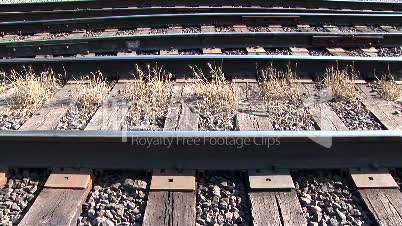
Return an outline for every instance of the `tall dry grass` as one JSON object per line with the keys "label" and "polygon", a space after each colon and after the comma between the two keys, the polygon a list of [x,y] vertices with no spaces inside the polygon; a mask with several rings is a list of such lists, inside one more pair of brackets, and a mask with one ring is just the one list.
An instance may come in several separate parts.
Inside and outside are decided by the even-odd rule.
{"label": "tall dry grass", "polygon": [[8,78],[10,82],[10,86],[14,88],[14,92],[12,104],[12,109],[16,110],[20,115],[25,116],[29,115],[36,111],[46,102],[50,99],[53,95],[63,84],[65,80],[62,75],[54,73],[51,69],[37,73],[33,69],[29,68],[28,69],[20,72],[13,70]]}
{"label": "tall dry grass", "polygon": [[402,102],[402,86],[397,84],[397,83],[392,75],[384,75],[380,80],[379,78],[377,82],[379,86],[378,92],[385,100],[393,102]]}
{"label": "tall dry grass", "polygon": [[[136,65],[136,70],[134,75],[135,79],[130,83],[125,91],[125,97],[131,101],[131,106],[127,116],[129,120],[141,129],[148,130],[153,130],[157,128],[155,126],[162,124],[166,115],[170,102],[172,89],[175,83],[173,80],[173,75],[163,69],[163,67],[147,65],[145,69],[140,67],[139,65]],[[140,124],[142,124],[142,128],[140,128]]]}
{"label": "tall dry grass", "polygon": [[357,79],[358,75],[356,71],[353,68],[339,69],[332,67],[327,69],[323,81],[324,86],[329,89],[330,93],[335,100],[349,101],[353,103],[357,101],[359,97],[354,82]]}
{"label": "tall dry grass", "polygon": [[204,73],[204,71],[196,67],[190,66],[192,70],[195,79],[194,83],[188,84],[189,88],[193,90],[193,95],[197,96],[200,100],[196,104],[195,110],[199,113],[203,120],[202,122],[204,129],[213,130],[234,130],[233,119],[236,113],[237,103],[237,99],[236,90],[233,83],[227,80],[221,68],[210,63],[208,63],[208,72]]}
{"label": "tall dry grass", "polygon": [[106,79],[100,71],[88,75],[80,80],[76,81],[76,85],[72,88],[72,95],[76,102],[76,107],[84,111],[84,112],[88,112],[93,111],[98,108],[98,107],[108,94],[109,89],[110,90],[111,86],[110,82]]}

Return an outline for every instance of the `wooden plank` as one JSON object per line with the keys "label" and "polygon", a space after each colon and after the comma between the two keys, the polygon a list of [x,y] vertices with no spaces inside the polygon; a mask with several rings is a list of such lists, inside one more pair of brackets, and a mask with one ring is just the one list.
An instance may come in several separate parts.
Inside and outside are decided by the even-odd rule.
{"label": "wooden plank", "polygon": [[281,225],[286,226],[307,225],[307,222],[305,218],[295,190],[291,189],[290,191],[281,191],[276,193],[276,197],[278,205],[280,209],[281,214],[281,218],[283,221]]}
{"label": "wooden plank", "polygon": [[178,130],[178,126],[181,110],[181,105],[180,100],[182,92],[182,88],[183,88],[181,84],[175,83],[177,84],[173,87],[171,100],[170,103],[166,117],[163,131],[174,131]]}
{"label": "wooden plank", "polygon": [[391,103],[382,98],[377,92],[372,91],[372,88],[367,85],[361,84],[357,86],[361,92],[361,96],[363,97],[361,101],[371,113],[373,113],[376,118],[389,130],[402,130],[402,117],[394,114],[398,109]]}
{"label": "wooden plank", "polygon": [[0,94],[0,112],[5,111],[8,109],[11,103],[15,90],[14,88],[11,88],[7,90]]}
{"label": "wooden plank", "polygon": [[398,226],[402,225],[402,195],[399,189],[359,189],[358,191],[363,199],[366,205],[371,212],[377,222],[381,226]]}
{"label": "wooden plank", "polygon": [[222,54],[222,50],[219,48],[203,48],[202,50],[203,54]]}
{"label": "wooden plank", "polygon": [[248,32],[247,26],[245,25],[233,25],[233,27],[236,33],[237,32]]}
{"label": "wooden plank", "polygon": [[[178,130],[185,131],[196,131],[198,130],[199,118],[199,114],[195,112],[192,111],[189,106],[189,105],[190,104],[183,101],[181,103],[181,112],[178,124]],[[191,96],[193,91],[192,91],[191,87],[187,86],[185,86],[182,91],[182,95],[183,97],[187,96]]]}
{"label": "wooden plank", "polygon": [[304,216],[302,209],[298,200],[296,190],[292,189],[290,190],[255,191],[251,191],[249,194],[251,205],[252,221],[254,226],[263,226],[267,225],[278,226],[292,226],[307,225],[307,222]]}
{"label": "wooden plank", "polygon": [[320,130],[330,131],[331,130],[349,130],[346,126],[338,116],[327,103],[326,97],[320,98],[319,91],[315,89],[315,84],[309,83],[311,84],[302,84],[308,97],[304,102],[309,108],[309,111],[314,120],[317,124]]}
{"label": "wooden plank", "polygon": [[121,130],[121,127],[129,108],[129,104],[127,99],[123,97],[122,93],[127,86],[128,81],[124,80],[120,80],[113,88],[106,99],[104,101],[101,106],[97,111],[90,121],[85,130]]}
{"label": "wooden plank", "polygon": [[215,32],[215,26],[201,26],[201,32],[204,33]]}
{"label": "wooden plank", "polygon": [[293,47],[289,48],[292,54],[293,55],[304,56],[308,56],[309,54],[309,50],[305,48],[300,48]]}
{"label": "wooden plank", "polygon": [[28,212],[18,226],[30,226],[34,225],[41,226],[76,226],[78,217],[80,215],[81,207],[87,196],[89,192],[89,188],[85,190],[65,189],[58,189],[44,188],[41,192]]}
{"label": "wooden plank", "polygon": [[249,55],[264,55],[266,54],[266,50],[262,47],[247,47],[246,50]]}
{"label": "wooden plank", "polygon": [[40,110],[28,120],[23,124],[19,130],[52,130],[56,128],[58,124],[61,119],[67,112],[69,108],[74,101],[73,97],[71,96],[71,92],[74,85],[72,83],[67,83],[64,87],[55,94],[52,99],[42,106]]}
{"label": "wooden plank", "polygon": [[43,189],[19,225],[20,226],[30,226],[34,225],[41,226],[72,226],[77,224],[77,220],[81,212],[82,204],[86,199],[92,186],[92,180],[90,180],[85,189],[77,189],[65,188],[57,189],[46,187]]}
{"label": "wooden plank", "polygon": [[284,32],[283,27],[280,25],[270,25],[268,26],[270,31],[273,32]]}
{"label": "wooden plank", "polygon": [[6,172],[5,170],[1,170],[0,168],[0,189],[4,188],[4,187],[7,182]]}
{"label": "wooden plank", "polygon": [[264,226],[268,225],[273,226],[280,226],[282,225],[280,217],[280,213],[278,207],[275,192],[252,191],[248,193],[251,205],[251,210],[253,226]]}
{"label": "wooden plank", "polygon": [[253,90],[258,90],[258,85],[256,81],[255,82],[239,83],[235,83],[237,90],[237,94],[241,111],[238,111],[237,116],[237,120],[238,126],[240,131],[264,131],[273,130],[273,126],[268,113],[267,114],[266,108],[260,97],[256,97]]}
{"label": "wooden plank", "polygon": [[[167,189],[162,191],[152,190],[149,192],[147,204],[144,217],[143,226],[195,226],[196,218],[196,195],[195,191],[172,191],[175,189]],[[198,126],[199,114],[191,112],[189,106],[183,101],[182,97],[191,94],[191,89],[183,87],[186,85],[176,83],[173,89],[171,104],[169,108],[167,118],[166,118],[164,130],[191,130],[195,131],[198,130]]]}
{"label": "wooden plank", "polygon": [[149,194],[145,213],[143,222],[143,226],[195,226],[196,213],[195,209],[196,205],[196,196],[195,191],[187,192],[158,191],[157,191],[151,191]]}
{"label": "wooden plank", "polygon": [[348,55],[344,49],[342,48],[326,48],[328,52],[329,51],[332,55],[337,56],[348,56]]}

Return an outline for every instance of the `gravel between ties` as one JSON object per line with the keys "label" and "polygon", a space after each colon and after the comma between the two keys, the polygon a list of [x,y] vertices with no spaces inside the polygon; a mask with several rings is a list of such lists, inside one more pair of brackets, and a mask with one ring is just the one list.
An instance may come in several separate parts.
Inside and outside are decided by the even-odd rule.
{"label": "gravel between ties", "polygon": [[46,180],[47,175],[45,170],[21,170],[11,174],[4,188],[0,190],[0,226],[11,226],[18,225],[28,211],[35,199],[42,189]]}
{"label": "gravel between ties", "polygon": [[369,213],[365,208],[364,204],[357,192],[352,187],[346,178],[338,171],[301,171],[294,173],[293,177],[295,180],[295,187],[302,206],[303,211],[310,226],[326,225],[330,226],[347,225],[355,225],[364,226],[375,225]]}
{"label": "gravel between ties", "polygon": [[118,225],[131,226],[141,226],[145,210],[148,192],[147,191],[149,182],[143,175],[114,172],[107,172],[96,181],[93,188],[89,194],[87,202],[82,205],[83,211],[78,221],[78,226],[89,226],[93,225],[112,226]]}
{"label": "gravel between ties", "polygon": [[196,214],[197,212],[196,222],[196,226],[246,226],[250,225],[250,216],[244,182],[242,177],[233,172],[222,173],[208,172],[199,177],[198,184]]}
{"label": "gravel between ties", "polygon": [[365,106],[360,103],[353,103],[349,101],[337,101],[333,100],[328,103],[349,130],[381,130],[384,128],[377,119],[373,116],[371,112],[367,110]]}
{"label": "gravel between ties", "polygon": [[401,57],[402,55],[402,47],[395,47],[393,48],[380,48],[378,54],[379,57]]}

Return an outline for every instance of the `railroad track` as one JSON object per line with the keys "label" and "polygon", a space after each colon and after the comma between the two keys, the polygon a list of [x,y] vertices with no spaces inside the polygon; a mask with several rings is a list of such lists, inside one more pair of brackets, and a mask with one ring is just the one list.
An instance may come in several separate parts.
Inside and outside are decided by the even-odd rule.
{"label": "railroad track", "polygon": [[335,25],[372,25],[383,24],[396,25],[400,24],[400,14],[356,14],[324,13],[320,14],[314,13],[201,13],[191,14],[164,14],[142,15],[116,16],[87,18],[46,20],[1,22],[0,27],[0,31],[9,34],[28,34],[46,32],[66,32],[81,29],[102,29],[146,27],[165,27],[177,25],[184,26],[190,26],[211,25],[220,26],[241,24],[244,25],[295,25],[299,24],[318,25],[328,24]]}
{"label": "railroad track", "polygon": [[396,1],[371,1],[349,0],[343,0],[339,1],[333,0],[326,0],[302,2],[295,0],[290,0],[285,3],[280,1],[271,0],[265,1],[249,0],[240,2],[236,2],[224,0],[216,1],[212,3],[210,1],[202,0],[194,1],[190,3],[183,0],[175,0],[177,1],[167,3],[160,0],[144,1],[137,1],[127,0],[116,2],[112,0],[93,1],[89,0],[88,1],[82,0],[84,1],[74,1],[72,5],[70,2],[52,2],[32,3],[2,4],[0,10],[2,12],[51,10],[86,9],[109,8],[138,7],[163,6],[163,7],[188,6],[215,6],[219,7],[224,6],[238,6],[242,7],[247,6],[261,6],[266,7],[313,8],[345,9],[365,10],[381,10],[385,11],[388,10],[397,11],[401,9],[401,4]]}
{"label": "railroad track", "polygon": [[93,226],[141,225],[148,226],[278,226],[361,225],[402,226],[402,194],[400,188],[402,173],[401,148],[402,132],[402,56],[401,3],[366,1],[260,1],[248,0],[242,3],[222,1],[163,2],[159,1],[104,0],[26,4],[0,4],[0,225],[38,226]]}

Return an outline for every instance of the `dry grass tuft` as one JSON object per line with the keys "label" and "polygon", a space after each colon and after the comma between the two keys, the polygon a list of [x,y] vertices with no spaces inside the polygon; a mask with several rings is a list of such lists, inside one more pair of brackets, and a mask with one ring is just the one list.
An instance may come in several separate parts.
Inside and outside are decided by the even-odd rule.
{"label": "dry grass tuft", "polygon": [[300,100],[301,96],[300,87],[299,83],[295,81],[297,81],[296,74],[289,68],[285,71],[278,70],[272,67],[271,65],[266,68],[259,71],[259,82],[260,88],[266,102],[279,101],[296,101]]}
{"label": "dry grass tuft", "polygon": [[156,66],[154,67],[147,65],[145,70],[138,65],[136,66],[135,80],[129,84],[125,92],[125,96],[132,102],[131,107],[127,117],[128,120],[135,129],[144,130],[158,130],[162,129],[169,105],[170,102],[172,89],[175,83],[172,81],[173,75],[167,72],[161,67]]}
{"label": "dry grass tuft", "polygon": [[324,77],[323,83],[326,88],[328,88],[332,96],[337,100],[341,100],[355,102],[358,100],[358,95],[357,91],[355,87],[354,80],[358,77],[357,73],[353,68],[349,69],[344,69],[342,70],[331,67],[326,70],[325,79]]}
{"label": "dry grass tuft", "polygon": [[378,80],[378,83],[379,87],[378,91],[381,96],[388,101],[398,102],[402,102],[402,86],[397,84],[393,76],[391,75],[386,75],[388,76],[383,76],[383,78]]}
{"label": "dry grass tuft", "polygon": [[193,84],[189,84],[191,89],[194,91],[194,95],[198,97],[201,101],[198,101],[195,108],[202,118],[201,123],[201,129],[214,130],[233,130],[235,125],[234,126],[233,120],[236,113],[237,101],[236,91],[233,83],[226,80],[221,68],[208,63],[209,73],[205,75],[202,70],[196,67],[189,67],[193,70],[195,81]]}
{"label": "dry grass tuft", "polygon": [[45,102],[49,100],[56,91],[56,90],[60,88],[64,82],[61,75],[56,74],[51,70],[42,71],[38,74],[30,68],[22,72],[12,71],[9,79],[11,87],[15,89],[14,94],[13,100],[13,104],[12,108],[17,110],[22,116],[26,116],[38,110]]}
{"label": "dry grass tuft", "polygon": [[111,87],[110,82],[104,77],[100,71],[96,72],[97,73],[92,73],[88,76],[79,81],[77,81],[72,92],[73,97],[76,101],[76,107],[83,110],[85,112],[91,112],[97,109],[98,107],[108,94]]}
{"label": "dry grass tuft", "polygon": [[269,65],[266,69],[261,69],[258,75],[260,90],[273,124],[274,130],[314,130],[314,123],[307,109],[302,102],[303,94],[301,91],[301,85],[297,79],[297,75],[289,68],[284,71],[278,70]]}

